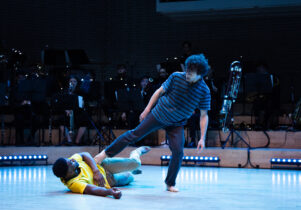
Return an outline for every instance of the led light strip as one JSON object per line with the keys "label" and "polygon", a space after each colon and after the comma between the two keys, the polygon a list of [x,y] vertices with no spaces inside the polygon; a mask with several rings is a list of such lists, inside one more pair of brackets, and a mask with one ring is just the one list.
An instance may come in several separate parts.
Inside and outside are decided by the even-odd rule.
{"label": "led light strip", "polygon": [[297,165],[301,164],[301,159],[293,159],[277,158],[273,158],[269,161],[273,164],[288,164]]}
{"label": "led light strip", "polygon": [[5,156],[0,156],[0,161],[18,161],[22,160],[20,161],[35,160],[48,160],[48,156],[46,155],[9,155]]}
{"label": "led light strip", "polygon": [[[188,162],[188,161],[195,162],[218,162],[220,161],[219,157],[203,156],[184,156],[183,159],[183,161]],[[171,157],[170,155],[164,155],[162,156],[161,157],[161,161],[168,161],[172,158]]]}

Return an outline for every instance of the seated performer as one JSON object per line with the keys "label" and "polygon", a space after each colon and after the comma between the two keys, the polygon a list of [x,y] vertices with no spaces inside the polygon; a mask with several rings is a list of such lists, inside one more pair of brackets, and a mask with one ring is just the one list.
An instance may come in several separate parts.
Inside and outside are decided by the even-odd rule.
{"label": "seated performer", "polygon": [[[74,142],[77,146],[83,144],[82,138],[89,124],[89,118],[87,113],[84,108],[80,108],[76,109],[72,112],[72,110],[65,110],[64,116],[60,119],[61,123],[60,127],[61,139],[63,139],[63,144],[68,146],[73,145],[73,130],[69,131],[68,127],[70,127],[70,118],[73,117],[75,126],[78,127],[78,131]],[[69,78],[69,85],[68,89],[63,92],[67,94],[80,96],[82,95],[79,89],[79,81],[77,77],[73,75],[72,74]]]}
{"label": "seated performer", "polygon": [[172,154],[172,158],[170,162],[167,176],[165,182],[167,186],[167,190],[173,192],[179,192],[175,185],[176,178],[182,162],[184,142],[185,142],[184,131],[184,126],[187,120],[193,113],[196,108],[200,108],[200,120],[201,136],[196,149],[203,149],[205,145],[205,139],[208,123],[208,117],[207,112],[210,108],[210,102],[211,98],[209,89],[204,81],[203,77],[208,73],[209,69],[208,61],[203,54],[198,55],[193,55],[187,58],[185,62],[185,72],[173,72],[160,88],[156,90],[145,109],[140,116],[140,124],[134,129],[126,132],[120,136],[109,146],[98,155],[95,158],[100,164],[107,156],[112,157],[120,152],[131,143],[137,142],[150,133],[161,128],[166,130],[167,136]]}
{"label": "seated performer", "polygon": [[77,193],[94,195],[101,196],[106,196],[111,195],[118,200],[121,196],[121,191],[114,187],[119,186],[123,186],[128,184],[134,180],[132,173],[140,170],[136,170],[141,164],[140,156],[150,151],[150,147],[140,147],[133,151],[132,151],[129,158],[107,158],[99,165],[95,161],[90,154],[86,152],[75,154],[69,158],[59,158],[54,164],[52,169],[54,174],[61,179],[61,182],[69,188],[72,192]]}

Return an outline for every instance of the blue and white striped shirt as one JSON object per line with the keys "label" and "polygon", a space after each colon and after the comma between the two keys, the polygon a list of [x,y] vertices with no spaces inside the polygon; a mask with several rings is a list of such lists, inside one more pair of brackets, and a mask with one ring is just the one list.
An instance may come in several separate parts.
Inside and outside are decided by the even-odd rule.
{"label": "blue and white striped shirt", "polygon": [[186,77],[185,72],[175,72],[169,76],[169,77],[162,85],[165,92],[159,99],[157,105],[152,109],[152,113],[158,121],[166,125],[171,126],[178,126],[185,125],[188,118],[192,115],[196,108],[198,108],[201,110],[210,110],[210,102],[211,100],[210,91],[203,79],[201,79],[195,83],[190,83],[186,81]]}

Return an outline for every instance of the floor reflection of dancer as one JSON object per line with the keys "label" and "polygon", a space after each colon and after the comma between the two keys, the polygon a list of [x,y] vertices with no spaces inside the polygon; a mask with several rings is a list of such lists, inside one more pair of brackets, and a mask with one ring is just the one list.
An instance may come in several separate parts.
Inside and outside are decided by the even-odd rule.
{"label": "floor reflection of dancer", "polygon": [[185,62],[185,72],[176,72],[172,74],[152,96],[147,106],[140,116],[140,124],[134,129],[126,132],[118,138],[109,146],[98,155],[95,158],[97,162],[101,163],[107,156],[112,157],[120,152],[131,143],[138,141],[150,133],[163,127],[166,131],[169,142],[169,146],[172,153],[172,158],[170,162],[167,176],[165,180],[168,191],[177,192],[178,190],[175,186],[175,181],[181,165],[183,154],[183,149],[185,140],[183,127],[186,123],[186,121],[193,113],[196,108],[199,108],[201,112],[200,117],[201,137],[197,146],[197,150],[205,148],[205,139],[208,123],[208,117],[207,112],[210,108],[210,99],[211,101],[210,91],[203,79],[203,77],[208,73],[209,69],[208,61],[203,54],[198,55],[193,55],[187,58]]}

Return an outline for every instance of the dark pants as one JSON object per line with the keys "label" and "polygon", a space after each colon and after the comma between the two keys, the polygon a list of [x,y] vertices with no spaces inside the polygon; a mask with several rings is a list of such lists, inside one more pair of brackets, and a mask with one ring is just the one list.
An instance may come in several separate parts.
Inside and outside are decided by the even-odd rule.
{"label": "dark pants", "polygon": [[156,120],[154,116],[151,113],[134,129],[126,132],[120,136],[108,147],[107,147],[105,151],[107,156],[112,157],[119,153],[127,146],[131,143],[134,143],[140,140],[150,133],[159,129],[163,127],[166,131],[170,149],[172,153],[172,157],[169,164],[168,173],[166,178],[165,183],[170,186],[175,186],[175,181],[181,165],[183,156],[183,149],[185,140],[184,135],[184,130],[183,126],[167,126],[163,124]]}

